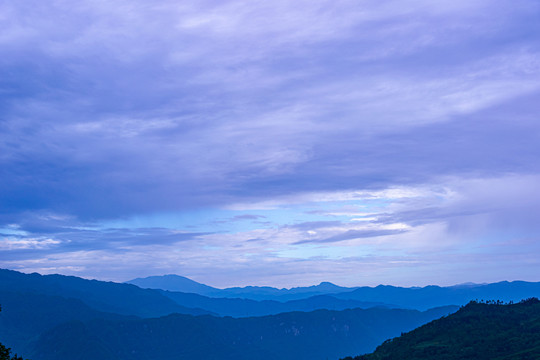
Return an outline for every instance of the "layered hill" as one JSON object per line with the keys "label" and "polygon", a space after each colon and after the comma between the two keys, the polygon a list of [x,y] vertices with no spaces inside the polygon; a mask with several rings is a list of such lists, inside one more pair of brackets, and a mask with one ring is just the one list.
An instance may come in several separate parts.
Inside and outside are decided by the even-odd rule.
{"label": "layered hill", "polygon": [[321,282],[320,284],[306,287],[296,287],[289,289],[282,288],[282,289],[266,286],[257,286],[235,287],[220,289],[209,286],[179,275],[169,274],[170,275],[153,276],[142,278],[138,278],[125,282],[136,285],[142,288],[158,289],[173,292],[193,293],[205,296],[217,298],[238,298],[254,300],[271,300],[284,302],[286,301],[302,299],[314,296],[334,294],[353,291],[358,287],[351,288],[338,286],[329,282]]}
{"label": "layered hill", "polygon": [[[262,287],[252,286],[221,289],[214,288],[177,275],[165,275],[133,280],[129,282],[147,288],[166,290],[172,292],[192,293],[214,298],[235,298],[262,301],[269,300],[283,302],[305,299],[317,296],[330,296],[337,299],[363,302],[365,304],[384,305],[391,307],[406,308],[424,310],[435,307],[449,305],[466,305],[470,300],[493,299],[499,299],[506,302],[511,301],[516,302],[528,297],[540,297],[540,282],[509,281],[487,284],[477,284],[471,283],[445,287],[431,285],[423,287],[401,287],[386,285],[381,285],[374,287],[341,287],[331,283],[325,282],[312,286],[287,289],[279,289],[271,287]],[[169,296],[178,300],[179,296]]]}
{"label": "layered hill", "polygon": [[160,318],[115,320],[107,319],[96,319],[88,321],[72,321],[61,324],[42,334],[28,354],[34,360],[52,360],[65,359],[92,360],[96,359],[105,360],[178,359],[251,360],[336,359],[352,352],[363,352],[372,350],[383,340],[447,314],[457,308],[449,307],[420,312],[415,310],[381,309],[357,309],[341,311],[320,310],[312,312],[294,312],[262,317],[238,318],[206,316],[195,316],[175,314]]}
{"label": "layered hill", "polygon": [[2,309],[0,316],[0,338],[3,343],[7,344],[18,352],[27,354],[32,347],[33,342],[37,340],[42,333],[63,323],[74,320],[87,321],[94,319],[105,319],[110,320],[131,319],[137,317],[126,317],[116,314],[103,312],[93,309],[80,300],[34,293],[19,293],[0,290],[0,302]]}
{"label": "layered hill", "polygon": [[313,296],[305,299],[293,300],[282,302],[271,300],[264,300],[258,301],[249,299],[235,298],[213,298],[191,293],[161,291],[162,294],[178,303],[178,304],[188,308],[199,307],[221,316],[246,317],[272,315],[285,312],[298,311],[302,311],[307,312],[319,309],[338,310],[342,310],[354,308],[368,308],[375,307],[398,308],[394,306],[384,303],[366,302],[355,300],[339,299],[335,297],[327,295],[323,295]]}
{"label": "layered hill", "polygon": [[128,284],[132,284],[142,288],[157,289],[174,292],[193,293],[203,295],[210,295],[219,293],[221,290],[204,284],[199,283],[186,277],[170,274],[169,275],[153,276],[142,278],[138,278],[125,282]]}
{"label": "layered hill", "polygon": [[[0,317],[0,341],[35,360],[74,359],[201,359],[329,359],[372,351],[383,341],[457,310],[456,306],[437,308],[425,311],[415,309],[403,310],[380,306],[389,303],[422,309],[430,305],[457,304],[474,299],[500,298],[506,300],[520,299],[540,294],[540,283],[510,282],[482,285],[471,284],[446,288],[434,286],[419,288],[404,288],[385,286],[359,288],[348,291],[329,283],[310,287],[289,289],[239,288],[234,291],[275,294],[285,291],[286,296],[304,296],[299,299],[286,301],[241,299],[224,297],[214,298],[193,293],[184,293],[140,288],[134,285],[83,279],[71,276],[28,274],[7,270],[0,270],[0,302],[4,310]],[[335,291],[331,294],[310,296],[313,292]],[[486,306],[477,302],[470,304],[459,312],[475,306]],[[489,310],[484,314],[487,318],[495,318]],[[430,343],[419,346],[432,350]],[[532,332],[539,330],[532,325]],[[490,328],[496,325],[485,323]]]}
{"label": "layered hill", "polygon": [[391,360],[395,359],[424,360],[438,359],[445,360],[461,359],[496,360],[540,359],[540,301],[535,297],[516,304],[504,305],[497,303],[487,303],[472,302],[453,314],[432,322],[392,340],[387,341],[381,345],[371,354],[361,356],[344,358],[343,360]]}
{"label": "layered hill", "polygon": [[481,300],[498,299],[505,302],[517,302],[523,299],[533,297],[540,297],[540,282],[534,282],[514,281],[512,282],[505,281],[501,282],[488,284],[474,284],[460,285],[445,287],[436,286],[416,287],[407,288],[384,285],[380,285],[376,287],[362,287],[350,292],[343,293],[332,295],[337,298],[370,302],[387,302],[401,308],[411,308],[423,310],[439,306],[450,305],[464,305],[473,300]]}
{"label": "layered hill", "polygon": [[62,297],[68,299],[76,299],[89,306],[99,311],[124,315],[133,315],[141,317],[156,317],[176,313],[196,315],[209,314],[223,316],[244,317],[269,315],[293,311],[311,311],[319,309],[340,310],[351,308],[367,308],[377,306],[393,307],[386,304],[353,300],[339,299],[330,296],[322,295],[304,299],[281,302],[270,300],[257,301],[248,299],[230,298],[212,298],[197,294],[148,289],[142,289],[134,285],[83,279],[71,276],[53,275],[26,274],[9,270],[0,270],[0,301],[2,301],[2,292],[7,291],[22,294],[36,294]]}
{"label": "layered hill", "polygon": [[320,295],[325,295],[345,293],[350,292],[356,289],[356,287],[342,287],[329,282],[321,282],[320,284],[306,287],[294,287],[290,289],[280,288],[253,286],[225,288],[216,294],[211,295],[215,297],[231,297],[244,298],[256,300],[271,300],[284,301],[297,300]]}
{"label": "layered hill", "polygon": [[[26,274],[0,269],[0,303],[4,309],[0,317],[0,340],[15,350],[35,360],[45,359],[128,359],[171,358],[198,359],[203,358],[226,359],[258,358],[263,359],[298,359],[325,354],[330,358],[357,352],[369,351],[385,339],[416,327],[457,309],[453,307],[429,310],[425,312],[384,308],[360,309],[337,311],[287,312],[272,316],[239,318],[177,314],[183,311],[191,311],[197,314],[209,312],[179,305],[162,291],[141,289],[133,285],[97,281],[57,275]],[[171,293],[178,297],[191,297],[189,304],[194,306],[211,307],[223,313],[239,312],[242,306],[255,306],[250,311],[281,311],[293,306],[306,311],[317,307],[329,306],[329,302],[339,301],[341,307],[353,307],[360,302],[319,297],[286,303],[257,301],[241,299],[213,299],[194,294]],[[164,317],[148,318],[163,313],[169,314]],[[269,303],[280,308],[270,309]]]}
{"label": "layered hill", "polygon": [[[125,315],[133,315],[143,317],[153,317],[176,313],[193,314],[191,315],[210,314],[210,312],[199,309],[193,309],[182,306],[155,290],[142,289],[134,285],[83,279],[72,276],[54,275],[26,274],[10,270],[0,269],[0,290],[13,293],[26,294],[30,295],[35,294],[54,296],[72,299],[77,299],[96,310]],[[0,304],[3,299],[0,295]]]}

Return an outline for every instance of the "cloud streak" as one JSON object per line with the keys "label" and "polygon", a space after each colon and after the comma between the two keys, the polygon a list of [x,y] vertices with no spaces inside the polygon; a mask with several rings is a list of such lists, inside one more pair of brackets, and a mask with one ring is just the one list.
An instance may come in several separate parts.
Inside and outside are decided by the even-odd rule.
{"label": "cloud streak", "polygon": [[375,229],[373,230],[365,229],[363,230],[349,230],[343,233],[326,238],[322,239],[314,240],[304,240],[297,243],[298,244],[306,243],[311,242],[318,242],[329,243],[342,241],[346,240],[350,240],[383,236],[393,235],[400,234],[408,230],[402,229]]}

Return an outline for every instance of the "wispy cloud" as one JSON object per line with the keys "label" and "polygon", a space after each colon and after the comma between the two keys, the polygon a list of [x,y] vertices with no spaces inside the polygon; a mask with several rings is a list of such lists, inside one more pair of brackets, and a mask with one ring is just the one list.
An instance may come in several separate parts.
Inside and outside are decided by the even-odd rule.
{"label": "wispy cloud", "polygon": [[299,241],[298,244],[310,242],[335,242],[354,239],[375,237],[399,234],[408,231],[405,229],[364,229],[362,230],[349,230],[343,233],[326,238],[314,240],[307,240]]}

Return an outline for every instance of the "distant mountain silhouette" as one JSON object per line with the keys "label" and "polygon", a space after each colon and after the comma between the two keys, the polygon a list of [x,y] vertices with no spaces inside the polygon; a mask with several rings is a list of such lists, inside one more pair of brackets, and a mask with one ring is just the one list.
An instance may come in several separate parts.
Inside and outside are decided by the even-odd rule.
{"label": "distant mountain silhouette", "polygon": [[506,302],[511,301],[517,302],[525,298],[534,297],[540,297],[540,282],[532,282],[516,281],[510,282],[504,281],[499,283],[487,284],[470,284],[445,287],[433,286],[406,288],[383,285],[375,287],[361,287],[351,292],[332,295],[338,298],[371,302],[384,302],[391,303],[401,308],[409,308],[423,310],[439,306],[450,305],[466,305],[470,300],[494,299],[498,299]]}
{"label": "distant mountain silhouette", "polygon": [[[464,305],[475,299],[499,299],[505,301],[517,301],[530,297],[540,297],[540,282],[529,282],[519,281],[485,284],[465,283],[447,287],[433,286],[404,288],[386,285],[381,285],[374,287],[341,287],[329,282],[323,282],[318,285],[306,287],[297,287],[289,289],[279,289],[271,287],[245,286],[222,289],[214,288],[177,275],[166,275],[133,280],[128,283],[141,284],[148,288],[167,290],[174,292],[183,292],[192,293],[214,298],[228,298],[245,299],[261,301],[268,300],[283,302],[305,299],[322,295],[327,295],[337,299],[357,301],[362,302],[357,307],[365,307],[369,304],[423,310],[435,307],[449,305]],[[180,304],[186,306],[189,302],[180,301],[181,296],[167,295],[173,298]],[[261,313],[245,312],[245,315],[238,313],[234,316],[247,316]],[[337,309],[343,308],[338,301],[333,300]],[[323,308],[332,309],[332,305],[328,305]],[[245,301],[245,305],[249,307],[251,303]],[[312,309],[309,305],[304,309]],[[273,309],[271,313],[275,313]]]}
{"label": "distant mountain silhouette", "polygon": [[296,287],[289,289],[279,289],[271,287],[261,287],[253,286],[226,288],[217,293],[212,294],[210,295],[216,297],[243,298],[257,300],[267,300],[286,301],[303,299],[319,295],[326,295],[350,292],[356,289],[356,287],[351,288],[338,286],[329,282],[321,282],[320,284],[306,287]]}
{"label": "distant mountain silhouette", "polygon": [[[185,293],[140,288],[134,285],[83,279],[71,276],[28,274],[7,270],[0,270],[0,303],[4,310],[0,316],[0,339],[19,353],[23,353],[34,360],[87,359],[214,359],[334,359],[351,354],[359,354],[371,351],[384,340],[457,310],[455,306],[437,308],[425,311],[384,308],[385,304],[422,309],[432,305],[459,304],[475,299],[519,300],[534,296],[540,292],[540,283],[516,282],[504,282],[493,284],[463,284],[451,287],[402,288],[389,286],[367,287],[353,289],[340,287],[330,283],[290,289],[278,289],[267,287],[252,287],[217,290],[226,296],[214,298],[193,293]],[[299,296],[299,299],[285,301],[267,300],[260,301],[226,297],[237,293],[279,299]],[[191,284],[192,288],[204,289],[200,286]],[[331,294],[319,294],[326,291],[336,291]],[[204,314],[222,315],[227,317],[210,316]],[[380,306],[367,309],[357,307]],[[332,309],[311,311],[320,308]]]}
{"label": "distant mountain silhouette", "polygon": [[281,302],[273,300],[266,300],[258,301],[249,299],[231,298],[213,298],[191,293],[172,292],[160,290],[162,294],[168,297],[176,302],[180,305],[189,308],[198,307],[217,314],[221,316],[244,317],[271,315],[285,312],[298,311],[312,311],[318,309],[341,310],[353,308],[363,308],[378,307],[397,308],[389,304],[370,302],[364,302],[356,300],[348,300],[340,299],[327,295],[319,295],[303,299]]}
{"label": "distant mountain silhouette", "polygon": [[175,314],[160,318],[115,320],[105,319],[66,322],[42,334],[29,354],[33,360],[58,360],[62,359],[95,360],[181,359],[188,360],[210,359],[217,360],[269,360],[336,359],[352,352],[364,352],[373,350],[382,341],[454,311],[458,307],[448,307],[421,312],[414,310],[384,309],[359,309],[340,311],[319,310],[312,312],[294,312],[262,317],[239,318],[204,316],[195,316]]}
{"label": "distant mountain silhouette", "polygon": [[153,276],[142,278],[137,278],[126,282],[126,283],[135,285],[143,288],[158,289],[177,292],[192,293],[203,295],[210,295],[213,293],[219,292],[220,290],[197,282],[182,276],[171,274],[169,275],[157,276]]}
{"label": "distant mountain silhouette", "polygon": [[152,317],[166,315],[172,313],[181,313],[198,315],[212,313],[201,309],[194,309],[183,307],[155,290],[142,289],[134,285],[83,279],[72,276],[54,275],[26,274],[10,270],[0,269],[0,289],[5,289],[12,292],[49,295],[77,299],[96,310],[125,315],[134,315],[142,317]]}
{"label": "distant mountain silhouette", "polygon": [[233,287],[224,289],[219,289],[202,284],[185,277],[177,275],[165,275],[161,276],[152,276],[144,278],[139,278],[128,281],[125,283],[137,285],[142,288],[157,289],[174,292],[193,293],[210,297],[229,298],[236,298],[256,300],[269,300],[284,301],[302,299],[314,296],[322,295],[334,294],[353,291],[356,287],[351,288],[338,286],[329,282],[322,282],[318,285],[306,287],[297,287],[289,289],[280,289],[272,287],[260,286]]}
{"label": "distant mountain silhouette", "polygon": [[345,358],[341,360],[392,360],[396,359],[419,360],[444,359],[448,360],[459,359],[497,360],[540,359],[540,300],[533,298],[514,305],[489,304],[472,302],[453,314],[432,322],[392,340],[387,341],[378,347],[374,353],[362,356]]}

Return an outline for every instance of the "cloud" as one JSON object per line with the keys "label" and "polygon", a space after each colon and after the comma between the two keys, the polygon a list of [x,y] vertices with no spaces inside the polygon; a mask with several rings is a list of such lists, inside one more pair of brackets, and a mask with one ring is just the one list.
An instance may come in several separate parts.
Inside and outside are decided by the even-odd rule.
{"label": "cloud", "polygon": [[287,227],[291,228],[305,231],[322,228],[337,227],[341,226],[344,224],[342,222],[338,221],[308,221],[310,222],[305,222],[293,224],[291,225],[287,225]]}
{"label": "cloud", "polygon": [[363,230],[349,230],[343,233],[326,238],[322,239],[314,240],[304,240],[297,243],[299,244],[311,242],[323,242],[327,243],[364,238],[367,238],[383,236],[394,235],[403,233],[409,230],[405,229],[367,229]]}
{"label": "cloud", "polygon": [[266,217],[262,215],[246,214],[242,214],[244,215],[237,215],[235,216],[230,220],[235,221],[250,220],[254,220],[265,219]]}
{"label": "cloud", "polygon": [[43,238],[26,238],[8,237],[4,236],[0,242],[0,251],[12,250],[25,249],[42,249],[51,247],[52,245],[56,245],[60,243],[60,241],[51,239]]}
{"label": "cloud", "polygon": [[[299,259],[324,256],[322,246],[343,259],[345,250],[408,261],[400,246],[411,252],[463,245],[460,236],[471,244],[520,241],[538,236],[533,214],[538,214],[536,181],[540,172],[538,132],[540,81],[538,3],[534,1],[410,1],[276,1],[264,3],[202,1],[190,5],[167,0],[158,4],[123,0],[112,3],[84,1],[78,3],[6,2],[0,5],[0,72],[0,229],[9,259],[22,256],[69,271],[88,271],[93,261],[122,254],[136,263],[144,246],[162,256],[169,273],[177,263],[200,274],[205,271],[192,264],[199,261],[209,266],[221,258],[230,259],[229,272],[259,262],[283,265],[283,254],[294,254]],[[148,218],[176,214],[210,213],[219,209],[227,214],[206,215],[208,228],[226,219],[219,229],[201,229],[203,221],[169,220],[150,224]],[[140,217],[142,224],[109,227],[102,224]],[[355,238],[365,240],[366,250],[349,247]],[[408,232],[387,227],[405,223]],[[303,268],[291,259],[290,272]],[[62,254],[66,261],[49,259]]]}
{"label": "cloud", "polygon": [[209,235],[209,232],[190,232],[167,228],[100,228],[92,224],[78,226],[74,223],[65,223],[61,226],[55,223],[55,219],[38,215],[39,226],[34,222],[21,223],[16,232],[0,235],[0,251],[9,251],[10,256],[16,256],[12,250],[18,250],[17,257],[45,257],[57,254],[65,254],[80,251],[106,251],[118,253],[124,253],[137,247],[154,246],[173,246],[181,242],[194,240],[201,236]]}

